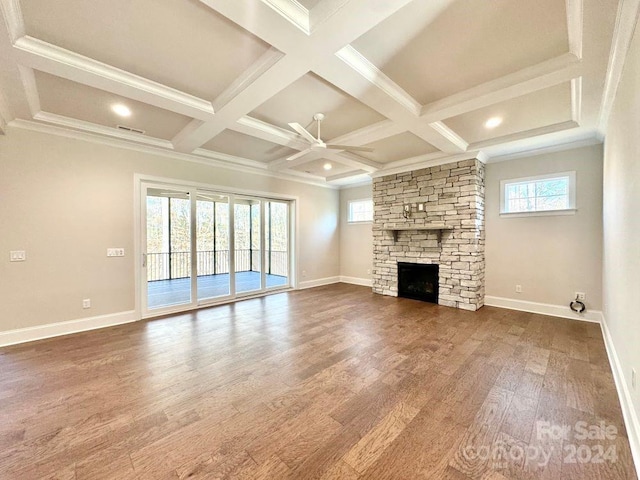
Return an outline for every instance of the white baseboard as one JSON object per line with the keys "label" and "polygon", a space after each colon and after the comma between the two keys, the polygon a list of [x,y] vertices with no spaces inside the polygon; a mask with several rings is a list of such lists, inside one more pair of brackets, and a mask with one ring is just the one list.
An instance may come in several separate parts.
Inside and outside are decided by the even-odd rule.
{"label": "white baseboard", "polygon": [[335,276],[333,277],[329,277],[318,279],[299,282],[297,289],[304,289],[316,287],[340,282],[340,276]]}
{"label": "white baseboard", "polygon": [[372,279],[354,277],[344,276],[340,276],[340,281],[341,283],[345,283],[363,286],[371,287],[372,285]]}
{"label": "white baseboard", "polygon": [[139,320],[139,315],[134,311],[127,311],[117,313],[79,319],[70,321],[60,322],[0,332],[0,347],[34,341],[58,336],[65,335],[112,326],[128,323]]}
{"label": "white baseboard", "polygon": [[546,315],[572,319],[597,323],[602,323],[602,311],[589,310],[581,314],[574,312],[567,306],[549,304],[526,301],[519,300],[501,297],[485,296],[485,305]]}
{"label": "white baseboard", "polygon": [[629,390],[618,355],[607,325],[606,318],[603,317],[601,325],[603,336],[616,387],[622,410],[628,438],[632,455],[636,468],[636,472],[640,472],[640,423],[636,412],[634,408],[631,393]]}

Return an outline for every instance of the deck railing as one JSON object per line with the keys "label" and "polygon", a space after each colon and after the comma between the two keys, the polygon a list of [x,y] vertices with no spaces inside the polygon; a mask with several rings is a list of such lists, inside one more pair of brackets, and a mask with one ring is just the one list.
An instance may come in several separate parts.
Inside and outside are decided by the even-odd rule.
{"label": "deck railing", "polygon": [[[190,277],[190,266],[191,252],[165,252],[161,253],[147,253],[147,281],[153,281],[186,278]],[[217,250],[213,251],[197,251],[197,276],[229,274],[229,250]],[[235,251],[235,272],[255,271],[257,272],[261,270],[260,266],[261,262],[259,250],[241,249]],[[287,251],[267,251],[267,257],[266,274],[288,276],[288,260]]]}

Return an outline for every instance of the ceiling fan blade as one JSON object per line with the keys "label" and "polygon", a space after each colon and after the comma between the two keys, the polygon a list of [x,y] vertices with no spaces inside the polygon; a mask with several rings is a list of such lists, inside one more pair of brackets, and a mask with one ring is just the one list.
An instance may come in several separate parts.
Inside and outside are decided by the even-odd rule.
{"label": "ceiling fan blade", "polygon": [[301,125],[298,123],[293,122],[295,123],[289,123],[288,125],[311,143],[316,143],[318,142],[316,138],[310,133]]}
{"label": "ceiling fan blade", "polygon": [[311,152],[313,150],[311,149],[307,149],[302,151],[301,151],[287,158],[286,160],[289,161],[295,160]]}
{"label": "ceiling fan blade", "polygon": [[335,144],[328,144],[325,146],[329,149],[349,150],[352,151],[373,152],[374,150],[373,148],[356,146],[339,145]]}

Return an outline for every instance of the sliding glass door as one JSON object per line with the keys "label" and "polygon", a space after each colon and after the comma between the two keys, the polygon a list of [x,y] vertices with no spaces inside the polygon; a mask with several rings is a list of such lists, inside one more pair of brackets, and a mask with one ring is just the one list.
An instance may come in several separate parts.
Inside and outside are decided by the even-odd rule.
{"label": "sliding glass door", "polygon": [[190,193],[186,190],[176,190],[169,188],[148,188],[145,196],[146,220],[145,258],[147,293],[147,305],[150,310],[171,306],[192,304],[191,273],[191,210]]}
{"label": "sliding glass door", "polygon": [[148,316],[219,302],[289,286],[291,215],[290,202],[249,196],[215,192],[196,188],[143,184],[143,238],[142,242],[143,260],[143,312]]}
{"label": "sliding glass door", "polygon": [[229,196],[202,192],[198,192],[196,206],[197,279],[198,288],[197,293],[198,301],[229,296],[231,292],[230,285],[230,256],[229,235],[230,229],[229,206]]}
{"label": "sliding glass door", "polygon": [[289,221],[290,211],[288,202],[269,201],[265,203],[265,223],[266,283],[267,288],[278,288],[289,284],[289,260],[290,256],[289,245]]}

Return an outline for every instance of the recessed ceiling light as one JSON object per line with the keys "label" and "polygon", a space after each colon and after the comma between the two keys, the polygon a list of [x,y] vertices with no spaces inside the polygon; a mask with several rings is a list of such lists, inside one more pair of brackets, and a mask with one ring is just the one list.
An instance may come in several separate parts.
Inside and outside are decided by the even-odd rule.
{"label": "recessed ceiling light", "polygon": [[323,168],[326,170],[331,170],[332,168],[332,164],[328,162],[324,164]]}
{"label": "recessed ceiling light", "polygon": [[126,106],[122,104],[113,104],[111,108],[113,112],[120,116],[124,117],[128,117],[131,116],[131,110]]}
{"label": "recessed ceiling light", "polygon": [[495,128],[501,124],[503,120],[501,117],[492,117],[487,120],[484,125],[486,128],[491,129]]}

